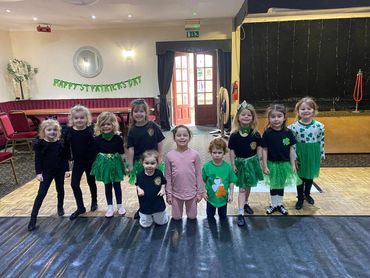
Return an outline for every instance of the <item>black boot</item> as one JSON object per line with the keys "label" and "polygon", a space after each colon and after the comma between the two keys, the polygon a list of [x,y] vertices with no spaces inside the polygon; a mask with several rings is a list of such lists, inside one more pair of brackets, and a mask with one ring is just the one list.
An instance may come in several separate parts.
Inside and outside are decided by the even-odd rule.
{"label": "black boot", "polygon": [[304,184],[300,184],[302,185],[297,186],[297,193],[298,197],[297,195],[298,200],[295,206],[296,209],[298,210],[302,209],[304,200],[304,196],[303,192]]}
{"label": "black boot", "polygon": [[313,205],[314,204],[314,200],[310,195],[310,193],[312,185],[313,180],[308,180],[307,182],[306,180],[304,192],[305,198],[309,204]]}
{"label": "black boot", "polygon": [[64,207],[58,207],[57,214],[58,212],[58,216],[63,216],[65,213],[64,209],[62,208]]}
{"label": "black boot", "polygon": [[91,204],[91,211],[96,211],[98,207],[97,201],[93,201]]}
{"label": "black boot", "polygon": [[31,217],[30,221],[28,225],[28,231],[32,231],[36,229],[37,228],[36,223],[36,219],[35,217]]}
{"label": "black boot", "polygon": [[297,200],[295,207],[297,211],[298,210],[302,209],[303,205],[304,199],[302,199],[298,198],[298,202]]}

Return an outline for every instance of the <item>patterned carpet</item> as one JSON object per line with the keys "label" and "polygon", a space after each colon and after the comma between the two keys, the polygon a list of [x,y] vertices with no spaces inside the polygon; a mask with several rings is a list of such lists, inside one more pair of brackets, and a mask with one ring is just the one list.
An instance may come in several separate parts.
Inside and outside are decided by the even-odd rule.
{"label": "patterned carpet", "polygon": [[[10,164],[4,165],[5,164],[0,165],[0,198],[11,192],[20,186],[35,178],[34,161],[34,154],[29,154],[17,153],[14,158],[14,162],[19,182],[18,186],[14,179]],[[324,162],[322,163],[322,167],[370,167],[370,154],[328,154]],[[190,143],[190,147],[196,149],[200,154],[202,161],[206,161],[210,159],[210,155],[208,153],[208,143],[214,136],[209,134],[209,132],[214,130],[214,128],[208,127],[190,127],[193,137]],[[164,151],[165,153],[176,146],[173,140],[173,136],[171,132],[168,131],[163,133],[166,137],[164,147]],[[225,159],[229,161],[228,154]]]}

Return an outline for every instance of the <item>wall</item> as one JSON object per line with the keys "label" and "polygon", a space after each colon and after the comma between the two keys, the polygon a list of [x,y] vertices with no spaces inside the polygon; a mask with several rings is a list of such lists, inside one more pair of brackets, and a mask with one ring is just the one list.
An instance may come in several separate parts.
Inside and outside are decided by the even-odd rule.
{"label": "wall", "polygon": [[[160,41],[178,41],[186,40],[184,26],[180,25],[174,25],[151,27],[137,27],[117,29],[83,30],[62,30],[49,33],[25,32],[11,32],[10,36],[15,58],[28,61],[32,66],[40,68],[31,85],[31,99],[43,99],[111,97],[134,97],[155,96],[159,93],[157,79],[157,62],[155,42]],[[72,60],[75,51],[80,47],[87,45],[92,46],[98,49],[102,56],[104,65],[101,74],[94,78],[82,78],[74,69]],[[112,92],[82,92],[78,89],[71,90],[54,87],[53,82],[54,78],[77,83],[100,84],[114,83],[132,78],[141,75],[141,85]],[[222,19],[205,24],[201,23],[200,40],[217,39],[231,39],[231,20]],[[137,55],[130,61],[124,60],[121,55],[122,49],[134,49]]]}
{"label": "wall", "polygon": [[13,58],[11,43],[9,33],[10,32],[6,31],[0,30],[0,102],[8,101],[14,99],[14,97],[11,90],[12,88],[8,86],[10,86],[9,77],[7,73],[7,69],[6,69],[9,58]]}

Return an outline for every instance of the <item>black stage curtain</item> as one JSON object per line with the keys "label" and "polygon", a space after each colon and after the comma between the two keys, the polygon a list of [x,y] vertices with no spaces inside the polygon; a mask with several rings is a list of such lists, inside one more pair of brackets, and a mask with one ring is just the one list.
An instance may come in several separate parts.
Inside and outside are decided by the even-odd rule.
{"label": "black stage curtain", "polygon": [[159,110],[160,118],[160,125],[163,130],[170,130],[169,113],[168,105],[166,96],[169,90],[172,79],[173,70],[175,53],[172,51],[167,51],[162,54],[158,54],[158,80],[160,95],[159,94],[160,100],[160,112]]}
{"label": "black stage curtain", "polygon": [[[228,90],[229,96],[230,98],[231,96],[231,90],[232,92],[231,85],[231,52],[224,52],[223,50],[219,49],[218,50],[218,64],[219,78],[220,86],[225,88]],[[228,123],[224,126],[229,129],[231,121],[230,122],[230,116],[229,119]],[[229,105],[231,106],[231,101],[229,101]],[[231,107],[229,107],[229,111],[231,111]]]}

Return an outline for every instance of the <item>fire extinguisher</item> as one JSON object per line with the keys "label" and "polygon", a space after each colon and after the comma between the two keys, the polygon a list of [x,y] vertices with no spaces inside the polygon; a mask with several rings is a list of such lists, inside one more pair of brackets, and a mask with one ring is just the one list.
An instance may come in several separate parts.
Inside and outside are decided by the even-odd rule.
{"label": "fire extinguisher", "polygon": [[235,81],[233,83],[232,99],[233,101],[237,101],[238,99],[238,83],[239,82]]}

